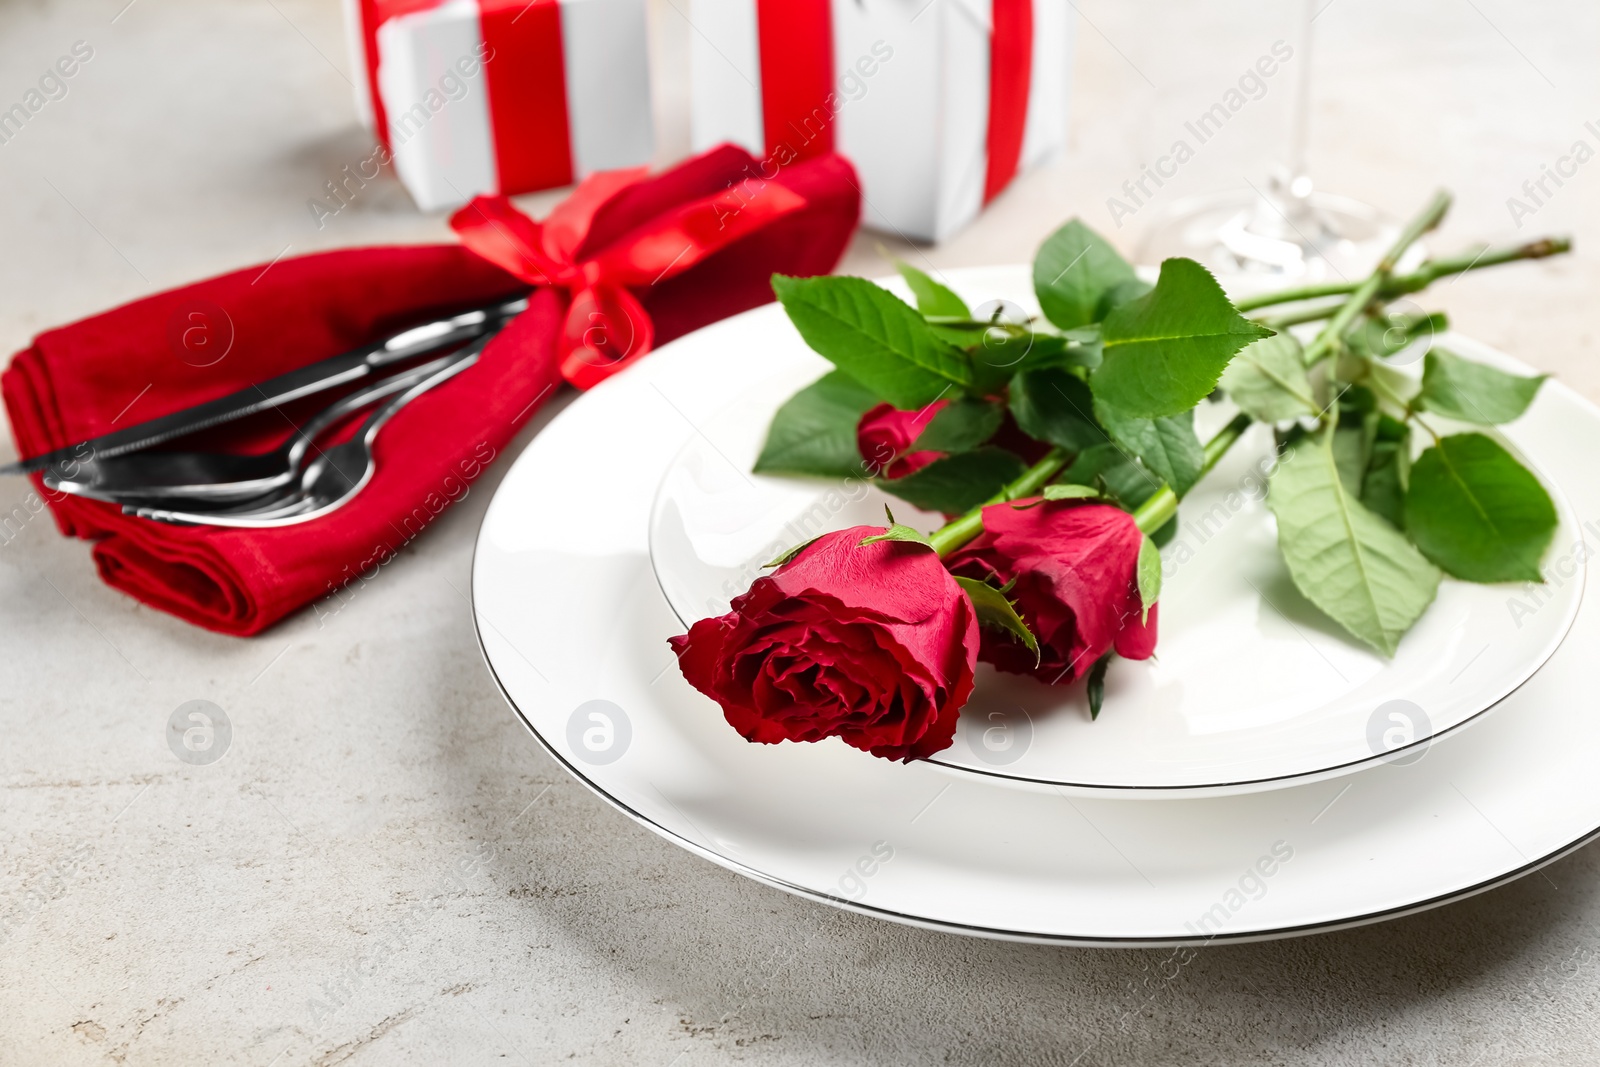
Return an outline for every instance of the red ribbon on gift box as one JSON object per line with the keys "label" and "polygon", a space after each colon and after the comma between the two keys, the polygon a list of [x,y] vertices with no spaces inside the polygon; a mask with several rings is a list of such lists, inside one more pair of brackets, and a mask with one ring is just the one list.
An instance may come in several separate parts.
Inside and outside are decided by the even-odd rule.
{"label": "red ribbon on gift box", "polygon": [[[761,78],[763,125],[769,157],[786,145],[785,153],[802,159],[834,151],[832,124],[815,131],[812,117],[827,110],[826,100],[834,91],[835,64],[830,0],[757,0],[757,31]],[[990,84],[986,146],[985,204],[1001,192],[1017,174],[1023,143],[1032,75],[1033,37],[1033,0],[992,0],[990,47]],[[804,129],[806,136],[794,136]]]}
{"label": "red ribbon on gift box", "polygon": [[468,248],[513,275],[534,285],[558,287],[568,292],[570,301],[559,343],[560,371],[566,382],[585,390],[645,355],[654,345],[653,321],[629,287],[648,287],[688,270],[723,248],[806,206],[806,200],[783,186],[766,182],[745,184],[681,205],[630,234],[628,240],[580,257],[580,250],[596,212],[619,191],[641,179],[644,168],[598,174],[586,180],[540,224],[519,211],[504,197],[478,197],[451,217],[451,225]]}

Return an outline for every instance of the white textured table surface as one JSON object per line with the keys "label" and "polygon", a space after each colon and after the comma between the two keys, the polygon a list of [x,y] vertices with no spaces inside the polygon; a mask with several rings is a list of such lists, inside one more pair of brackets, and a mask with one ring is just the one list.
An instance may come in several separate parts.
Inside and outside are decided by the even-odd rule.
{"label": "white textured table surface", "polygon": [[[478,656],[466,599],[473,534],[498,477],[493,472],[335,616],[300,615],[254,641],[208,635],[109,590],[94,577],[85,543],[63,541],[41,516],[0,542],[0,1064],[614,1063],[1297,1064],[1588,1064],[1600,1061],[1600,854],[1590,848],[1520,883],[1429,914],[1350,933],[1253,946],[1209,948],[1170,981],[1155,971],[1165,953],[1024,948],[905,929],[790,898],[683,853],[602,805],[538,750],[500,698]],[[156,290],[279,255],[356,244],[447,239],[442,219],[420,216],[387,176],[319,230],[306,202],[371,150],[355,121],[335,0],[14,0],[0,8],[0,107],[8,107],[80,39],[94,56],[0,153],[0,346],[15,351],[36,331]],[[1580,239],[1575,257],[1465,279],[1438,294],[1459,327],[1600,397],[1595,347],[1600,164],[1586,165],[1517,230],[1505,201],[1580,140],[1599,145],[1600,9],[1574,2],[1332,0],[1319,20],[1313,163],[1322,185],[1407,213],[1440,183],[1459,193],[1440,245],[1566,230]],[[1049,227],[1076,212],[1129,247],[1158,204],[1113,227],[1104,204],[1279,37],[1292,40],[1293,3],[1082,3],[1070,153],[1060,166],[1026,177],[967,232],[923,256],[938,267],[1024,261]],[[1289,82],[1280,78],[1188,163],[1162,197],[1258,182],[1282,143]],[[655,2],[664,156],[683,151],[684,0]],[[220,704],[235,726],[229,752],[208,767],[179,764],[164,742],[168,715],[191,698]],[[844,269],[883,273],[875,237],[860,237]],[[0,484],[0,514],[23,502],[25,486]]]}

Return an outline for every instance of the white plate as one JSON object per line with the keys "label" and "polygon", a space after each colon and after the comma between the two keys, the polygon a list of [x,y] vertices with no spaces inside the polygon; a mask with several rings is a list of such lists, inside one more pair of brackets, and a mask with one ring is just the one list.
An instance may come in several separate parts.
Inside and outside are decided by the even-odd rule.
{"label": "white plate", "polygon": [[[942,767],[1088,794],[1108,790],[1144,795],[1222,795],[1338,776],[1439,737],[1472,721],[1532,676],[1561,643],[1579,607],[1584,576],[1552,590],[1538,613],[1508,609],[1515,587],[1444,580],[1433,604],[1390,659],[1359,645],[1296,591],[1276,550],[1274,521],[1264,503],[1264,478],[1273,448],[1270,428],[1257,425],[1180,506],[1180,531],[1165,549],[1158,654],[1148,662],[1113,660],[1102,716],[1091,722],[1082,685],[1054,686],[980,666],[978,689],[962,714],[956,744],[931,758]],[[740,330],[680,342],[694,352],[669,382],[677,393],[734,395],[738,398],[704,421],[668,465],[651,508],[649,546],[656,577],[682,624],[722,613],[777,554],[827,530],[883,522],[886,503],[900,520],[930,531],[945,520],[910,507],[865,482],[751,475],[773,413],[796,390],[830,369],[800,339],[777,306],[753,314]],[[997,290],[971,289],[973,304],[993,296],[1028,303],[1028,275],[1018,272]],[[1550,486],[1562,522],[1553,543],[1571,545],[1580,531],[1559,490]],[[1229,421],[1234,410],[1221,404],[1201,406],[1202,437]],[[715,353],[730,344],[761,355],[726,369]],[[1511,443],[1537,471],[1545,459],[1512,428]]]}
{"label": "white plate", "polygon": [[[1569,636],[1544,668],[1476,727],[1444,743],[1346,779],[1229,797],[1139,800],[1079,797],[921,764],[898,766],[839,745],[748,745],[724,723],[719,709],[681,680],[665,640],[682,628],[653,579],[646,540],[651,498],[674,454],[746,389],[739,372],[770,345],[772,309],[759,309],[671,345],[576,401],[539,436],[506,475],[480,531],[473,576],[474,613],[486,658],[505,694],[538,739],[582,781],[631,817],[698,854],[766,883],[863,912],[921,925],[997,937],[1086,944],[1143,944],[1272,937],[1374,921],[1465,896],[1518,876],[1586,841],[1600,826],[1600,794],[1592,786],[1600,753],[1600,719],[1588,706],[1589,660],[1600,647],[1600,611],[1582,606]],[[1600,513],[1600,487],[1586,458],[1600,448],[1600,413],[1556,382],[1546,386],[1517,437],[1584,520]],[[1549,560],[1553,594],[1582,581],[1580,562],[1589,550],[1559,541]],[[1022,274],[1013,270],[963,273],[961,288],[978,294],[1015,289]],[[1556,610],[1546,601],[1525,622]]]}

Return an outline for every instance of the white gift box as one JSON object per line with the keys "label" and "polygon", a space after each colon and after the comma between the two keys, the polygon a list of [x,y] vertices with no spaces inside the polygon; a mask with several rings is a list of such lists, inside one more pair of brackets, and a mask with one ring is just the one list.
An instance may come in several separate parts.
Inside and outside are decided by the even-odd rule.
{"label": "white gift box", "polygon": [[654,149],[644,0],[346,0],[346,12],[358,71],[357,102],[365,120],[387,147],[399,177],[421,209],[432,210],[460,205],[479,194],[511,194],[570,184],[596,171],[648,164]]}
{"label": "white gift box", "polygon": [[1066,0],[692,0],[692,137],[696,151],[730,140],[777,166],[830,144],[854,164],[862,182],[866,225],[917,240],[940,241],[973,219],[1014,174],[1051,158],[1064,147],[1074,17]]}

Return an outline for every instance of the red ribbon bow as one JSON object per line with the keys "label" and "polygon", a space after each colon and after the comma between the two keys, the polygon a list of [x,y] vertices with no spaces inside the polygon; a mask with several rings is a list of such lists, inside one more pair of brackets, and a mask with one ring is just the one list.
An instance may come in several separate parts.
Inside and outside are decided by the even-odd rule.
{"label": "red ribbon bow", "polygon": [[587,179],[541,223],[522,213],[504,196],[479,196],[451,217],[450,224],[468,249],[530,284],[566,289],[570,300],[559,346],[561,375],[572,385],[585,390],[644,356],[653,346],[654,326],[637,293],[682,272],[743,237],[807,205],[803,197],[775,183],[753,180],[686,204],[602,248],[587,251],[583,246],[596,214],[619,193],[646,177],[647,167],[598,173]]}

